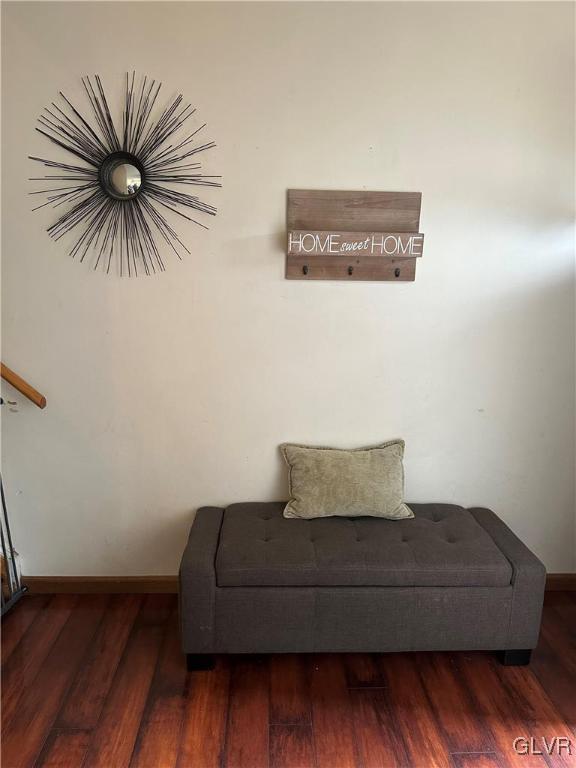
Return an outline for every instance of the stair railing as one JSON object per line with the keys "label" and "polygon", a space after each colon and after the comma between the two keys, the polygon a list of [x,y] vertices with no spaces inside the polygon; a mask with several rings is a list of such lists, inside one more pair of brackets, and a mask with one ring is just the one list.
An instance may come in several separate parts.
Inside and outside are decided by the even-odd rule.
{"label": "stair railing", "polygon": [[42,409],[46,407],[46,398],[27,382],[3,363],[0,363],[0,376],[22,394],[40,408]]}
{"label": "stair railing", "polygon": [[[0,601],[2,616],[12,607],[26,591],[26,587],[22,585],[19,567],[17,560],[17,554],[13,546],[8,514],[2,478],[0,474],[0,494],[1,498],[0,525],[1,558],[0,562],[1,578]],[[37,406],[42,409],[46,407],[46,398],[26,381],[4,364],[0,362],[0,374],[2,378]],[[0,405],[4,402],[0,397]]]}

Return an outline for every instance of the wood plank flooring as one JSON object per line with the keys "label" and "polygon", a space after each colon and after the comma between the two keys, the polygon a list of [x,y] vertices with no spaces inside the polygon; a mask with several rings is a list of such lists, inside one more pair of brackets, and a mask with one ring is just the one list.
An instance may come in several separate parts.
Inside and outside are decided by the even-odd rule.
{"label": "wood plank flooring", "polygon": [[[490,653],[300,655],[218,658],[214,671],[188,673],[179,649],[176,595],[27,595],[2,622],[2,768],[352,768],[576,768],[576,593],[548,592],[546,598],[541,639],[530,667],[503,668]],[[514,752],[513,741],[521,736],[526,755]]]}

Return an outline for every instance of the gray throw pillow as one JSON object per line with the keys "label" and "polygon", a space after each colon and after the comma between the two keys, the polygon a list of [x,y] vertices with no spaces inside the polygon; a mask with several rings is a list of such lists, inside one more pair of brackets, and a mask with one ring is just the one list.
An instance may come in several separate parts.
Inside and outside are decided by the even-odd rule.
{"label": "gray throw pillow", "polygon": [[289,467],[289,491],[291,498],[284,510],[284,518],[311,518],[333,516],[372,516],[393,519],[413,518],[413,513],[404,502],[404,475],[403,466],[404,440],[397,439],[376,446],[349,450],[288,444],[281,445],[282,453]]}

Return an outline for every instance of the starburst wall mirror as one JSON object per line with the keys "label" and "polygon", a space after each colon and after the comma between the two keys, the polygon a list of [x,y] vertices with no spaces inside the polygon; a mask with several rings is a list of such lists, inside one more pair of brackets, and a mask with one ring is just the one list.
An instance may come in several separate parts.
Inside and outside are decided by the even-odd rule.
{"label": "starburst wall mirror", "polygon": [[180,217],[206,229],[203,218],[216,215],[216,208],[190,191],[194,187],[220,187],[219,176],[204,175],[198,156],[215,147],[215,143],[199,138],[206,124],[191,129],[189,121],[196,111],[180,93],[153,117],[162,84],[145,76],[139,79],[133,74],[126,75],[122,116],[118,133],[99,75],[82,78],[82,84],[90,106],[90,117],[82,113],[60,91],[61,107],[53,102],[39,117],[36,131],[73,157],[67,162],[33,156],[29,157],[51,171],[30,181],[45,182],[47,186],[29,194],[44,196],[46,201],[32,210],[50,206],[63,209],[56,221],[48,227],[48,234],[56,241],[73,234],[73,241],[68,253],[82,261],[92,258],[94,268],[110,273],[113,264],[121,275],[151,274],[166,269],[162,252],[164,244],[181,260],[183,252],[190,253],[175,230],[175,221]]}

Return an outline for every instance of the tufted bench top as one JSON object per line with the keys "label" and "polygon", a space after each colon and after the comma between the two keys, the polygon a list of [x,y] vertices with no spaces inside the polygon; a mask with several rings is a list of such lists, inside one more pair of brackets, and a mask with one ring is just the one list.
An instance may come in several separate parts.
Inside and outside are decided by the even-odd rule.
{"label": "tufted bench top", "polygon": [[307,520],[283,518],[284,502],[232,504],[224,512],[216,560],[216,580],[219,587],[253,586],[509,586],[512,578],[512,566],[470,510],[450,504],[409,504],[415,518],[391,521],[372,517],[352,518],[336,517]]}

